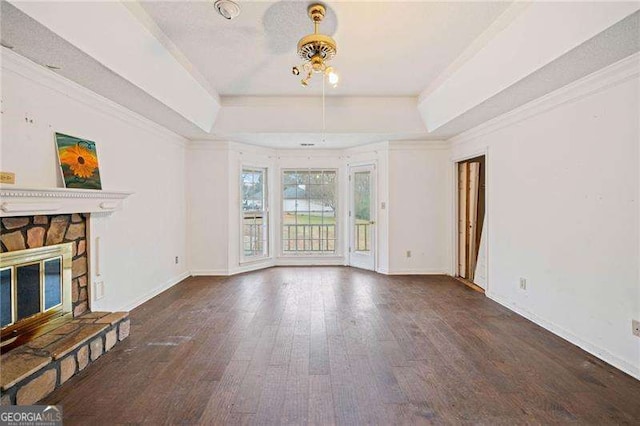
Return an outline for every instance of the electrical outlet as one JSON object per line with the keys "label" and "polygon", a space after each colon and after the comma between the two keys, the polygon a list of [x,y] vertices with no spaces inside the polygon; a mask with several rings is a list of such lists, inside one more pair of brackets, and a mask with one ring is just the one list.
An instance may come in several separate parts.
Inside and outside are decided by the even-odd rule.
{"label": "electrical outlet", "polygon": [[178,264],[179,262],[179,257],[177,256],[175,256],[175,264]]}
{"label": "electrical outlet", "polygon": [[94,283],[95,295],[94,300],[98,300],[104,297],[104,292],[105,294],[104,287],[104,282],[102,281],[98,281]]}
{"label": "electrical outlet", "polygon": [[519,282],[519,286],[521,290],[526,290],[527,288],[527,282],[526,278],[523,278],[521,277]]}
{"label": "electrical outlet", "polygon": [[640,337],[640,321],[636,320],[632,320],[632,331],[633,335]]}
{"label": "electrical outlet", "polygon": [[406,256],[407,258],[411,258],[412,254],[410,250],[407,250],[406,252]]}

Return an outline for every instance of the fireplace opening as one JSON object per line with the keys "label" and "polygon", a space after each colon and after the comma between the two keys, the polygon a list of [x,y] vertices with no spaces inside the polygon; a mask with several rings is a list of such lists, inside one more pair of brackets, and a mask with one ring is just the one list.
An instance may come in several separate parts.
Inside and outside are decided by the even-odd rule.
{"label": "fireplace opening", "polygon": [[0,254],[0,307],[1,349],[3,353],[46,331],[46,325],[58,317],[71,316],[72,308],[71,292],[72,272],[72,242],[10,252]]}

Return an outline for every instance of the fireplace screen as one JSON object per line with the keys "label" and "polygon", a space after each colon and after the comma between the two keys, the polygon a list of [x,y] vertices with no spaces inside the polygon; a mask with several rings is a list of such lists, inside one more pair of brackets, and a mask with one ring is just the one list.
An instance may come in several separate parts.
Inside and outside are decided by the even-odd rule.
{"label": "fireplace screen", "polygon": [[5,330],[11,328],[12,334],[16,333],[17,327],[30,321],[50,317],[54,314],[63,314],[71,311],[71,286],[72,243],[4,253],[0,256],[0,324],[5,338]]}
{"label": "fireplace screen", "polygon": [[0,285],[1,289],[0,296],[0,308],[1,326],[3,327],[37,314],[58,307],[62,304],[62,296],[63,292],[62,285],[62,257],[60,256],[33,263],[3,268],[0,272]]}

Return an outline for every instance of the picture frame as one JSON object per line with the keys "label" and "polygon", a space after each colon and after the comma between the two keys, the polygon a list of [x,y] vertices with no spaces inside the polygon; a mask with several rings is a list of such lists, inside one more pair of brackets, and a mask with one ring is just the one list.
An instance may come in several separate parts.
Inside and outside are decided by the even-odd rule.
{"label": "picture frame", "polygon": [[102,188],[96,143],[92,141],[56,132],[55,134],[56,150],[65,188],[72,188],[102,190]]}

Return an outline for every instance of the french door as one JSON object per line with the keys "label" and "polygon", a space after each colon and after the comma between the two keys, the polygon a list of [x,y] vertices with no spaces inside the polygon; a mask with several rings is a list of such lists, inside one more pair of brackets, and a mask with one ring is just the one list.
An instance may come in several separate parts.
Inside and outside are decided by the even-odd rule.
{"label": "french door", "polygon": [[349,220],[350,237],[349,262],[351,266],[375,271],[376,245],[376,217],[375,213],[376,202],[375,198],[376,190],[376,182],[375,165],[351,166],[349,171],[350,195]]}

